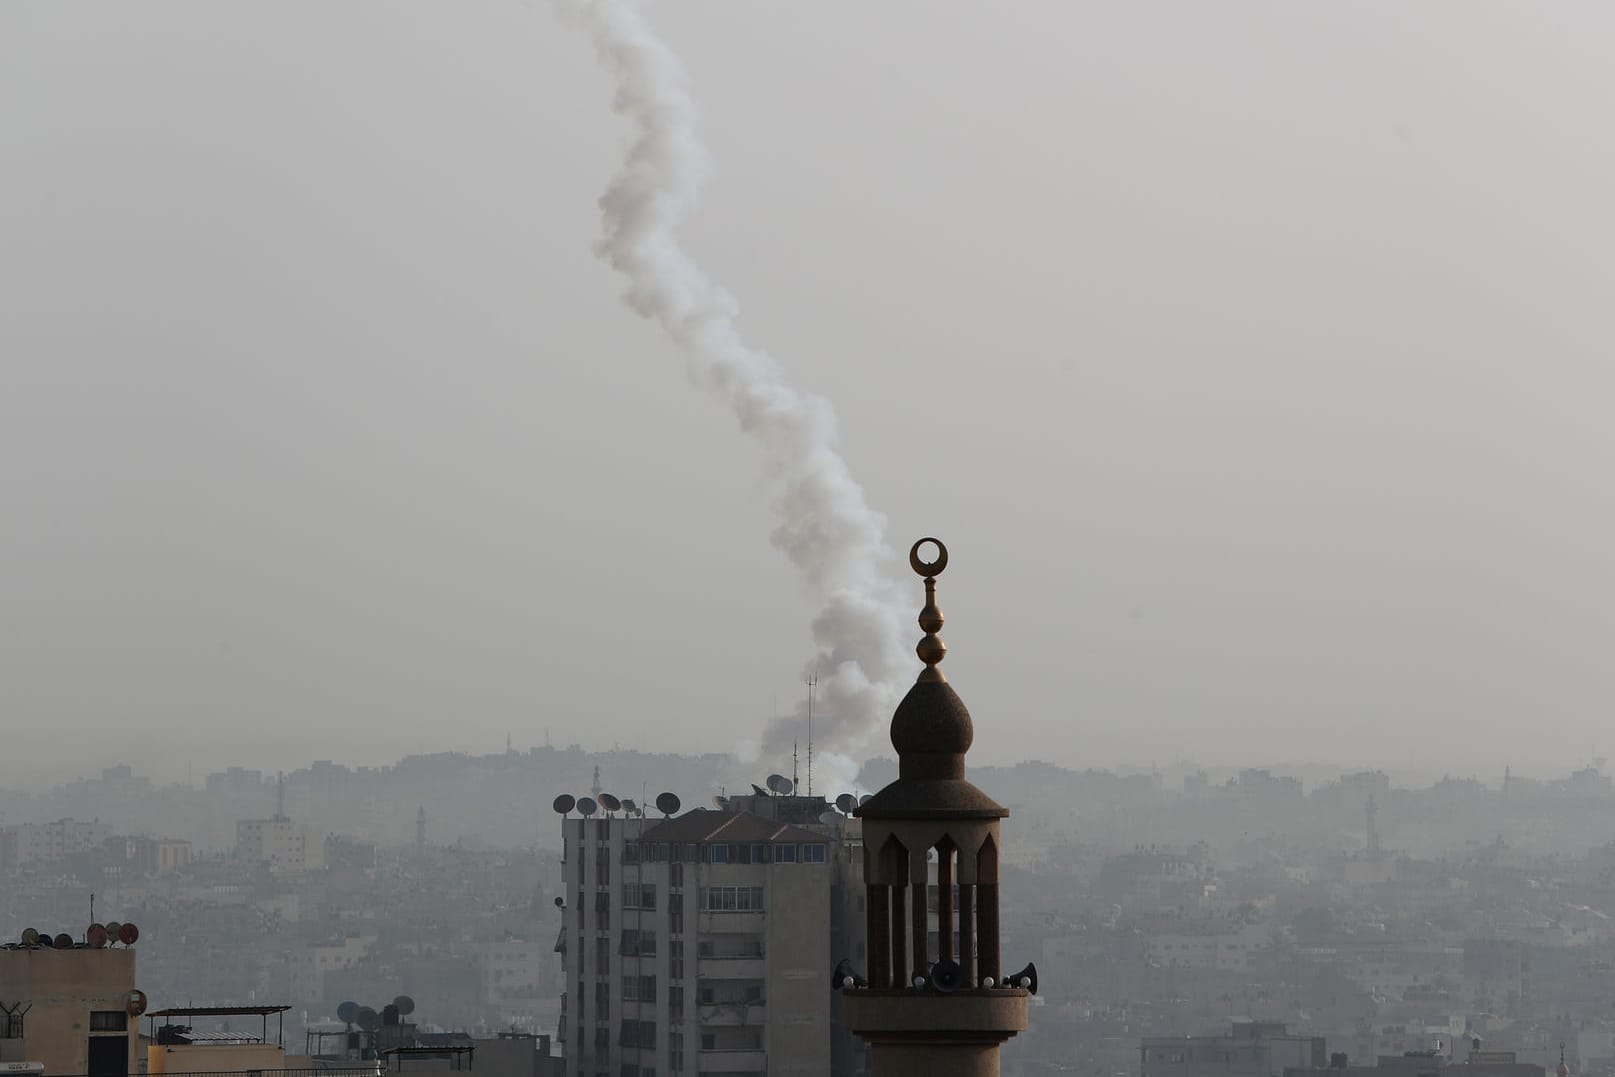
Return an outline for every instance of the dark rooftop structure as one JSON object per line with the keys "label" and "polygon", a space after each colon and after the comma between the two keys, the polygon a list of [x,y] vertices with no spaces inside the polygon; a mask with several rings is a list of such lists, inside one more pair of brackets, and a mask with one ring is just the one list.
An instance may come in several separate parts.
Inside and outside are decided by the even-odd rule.
{"label": "dark rooftop structure", "polygon": [[637,840],[644,844],[660,842],[694,844],[713,842],[777,842],[782,843],[821,842],[825,840],[825,834],[791,824],[765,818],[750,812],[729,812],[707,809],[695,809],[677,817],[663,820],[648,827]]}

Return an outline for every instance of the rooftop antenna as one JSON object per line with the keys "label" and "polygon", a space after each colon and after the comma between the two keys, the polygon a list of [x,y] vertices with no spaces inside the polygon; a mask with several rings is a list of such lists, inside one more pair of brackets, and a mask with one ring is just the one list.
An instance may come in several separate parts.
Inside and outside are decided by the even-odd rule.
{"label": "rooftop antenna", "polygon": [[807,749],[807,795],[812,797],[813,781],[813,690],[817,683],[816,673],[810,673],[805,679],[807,691],[808,744]]}
{"label": "rooftop antenna", "polygon": [[792,758],[793,760],[792,777],[793,786],[799,784],[798,761],[798,742],[793,739],[793,752]]}

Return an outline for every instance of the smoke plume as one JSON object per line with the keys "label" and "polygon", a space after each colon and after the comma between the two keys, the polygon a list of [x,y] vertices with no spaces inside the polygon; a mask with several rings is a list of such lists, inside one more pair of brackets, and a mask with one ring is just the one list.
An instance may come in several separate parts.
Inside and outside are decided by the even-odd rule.
{"label": "smoke plume", "polygon": [[[803,671],[818,676],[814,709],[815,741],[826,752],[847,752],[889,716],[914,667],[900,636],[891,580],[882,569],[893,560],[884,538],[884,518],[871,509],[838,449],[836,416],[828,401],[795,388],[776,359],[744,342],[737,327],[737,302],[682,251],[675,234],[709,170],[709,157],[696,132],[697,111],[683,66],[643,18],[633,0],[570,0],[562,11],[589,31],[601,62],[616,80],[613,109],[631,123],[632,139],[622,167],[600,200],[604,228],[596,252],[627,279],[623,300],[640,315],[657,322],[686,354],[692,380],[725,402],[762,453],[764,470],[778,516],[772,543],[789,558],[821,609],[811,624],[816,653]],[[760,747],[765,759],[780,760],[803,730],[800,713],[769,726]],[[824,761],[840,772],[844,756]],[[838,788],[815,781],[817,791]]]}

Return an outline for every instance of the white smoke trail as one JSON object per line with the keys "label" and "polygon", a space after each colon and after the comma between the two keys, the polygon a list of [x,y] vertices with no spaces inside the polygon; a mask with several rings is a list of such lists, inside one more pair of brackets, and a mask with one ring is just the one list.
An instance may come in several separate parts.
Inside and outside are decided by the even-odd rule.
{"label": "white smoke trail", "polygon": [[[892,560],[884,538],[884,518],[871,509],[837,447],[836,419],[829,402],[795,388],[774,358],[748,345],[737,330],[737,303],[680,248],[675,233],[709,169],[709,155],[696,134],[697,112],[682,64],[642,17],[634,0],[562,0],[562,11],[586,28],[617,86],[612,108],[631,122],[633,138],[622,168],[600,200],[605,230],[596,251],[627,279],[624,301],[637,313],[658,323],[685,352],[693,381],[722,398],[760,449],[779,519],[771,540],[791,561],[822,608],[811,625],[817,652],[804,671],[816,674],[815,739],[827,751],[847,752],[889,716],[914,667],[900,636],[891,580],[881,569]],[[778,761],[801,731],[800,715],[771,724],[760,747],[764,756]]]}

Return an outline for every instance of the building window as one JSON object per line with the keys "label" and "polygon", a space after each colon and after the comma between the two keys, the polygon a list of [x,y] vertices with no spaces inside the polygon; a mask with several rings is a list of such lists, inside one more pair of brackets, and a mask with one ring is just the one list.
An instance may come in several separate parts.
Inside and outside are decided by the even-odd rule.
{"label": "building window", "polygon": [[90,1032],[122,1032],[127,1031],[128,1023],[128,1014],[124,1011],[91,1011]]}
{"label": "building window", "polygon": [[668,873],[670,887],[678,888],[682,886],[683,872],[681,863],[670,863]]}
{"label": "building window", "polygon": [[668,995],[668,1008],[670,1021],[682,1020],[684,1012],[684,990],[682,986],[670,985]]}
{"label": "building window", "polygon": [[671,979],[680,980],[684,978],[683,941],[675,939],[669,941],[669,974]]}
{"label": "building window", "polygon": [[623,956],[632,956],[653,957],[656,953],[656,937],[654,932],[626,929],[621,934],[619,953]]}
{"label": "building window", "polygon": [[729,847],[726,845],[713,845],[711,848],[711,862],[715,864],[729,862]]}
{"label": "building window", "polygon": [[797,846],[793,844],[784,844],[776,847],[774,851],[774,859],[776,863],[793,863],[797,861]]}
{"label": "building window", "polygon": [[654,910],[656,906],[656,890],[654,884],[624,883],[622,889],[622,901],[624,909],[637,909]]}
{"label": "building window", "polygon": [[709,912],[741,912],[764,911],[763,887],[710,887],[705,890],[704,909]]}
{"label": "building window", "polygon": [[804,844],[801,848],[801,857],[803,863],[826,863],[826,846],[822,844]]}

